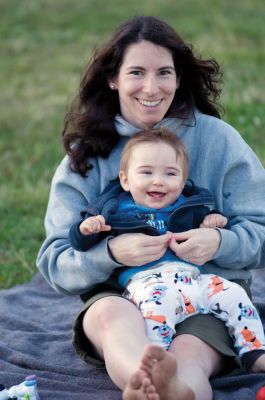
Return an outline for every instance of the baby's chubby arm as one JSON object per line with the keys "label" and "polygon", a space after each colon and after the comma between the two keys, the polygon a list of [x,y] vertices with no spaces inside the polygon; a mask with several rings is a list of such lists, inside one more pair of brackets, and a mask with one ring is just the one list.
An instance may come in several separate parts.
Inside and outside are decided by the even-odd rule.
{"label": "baby's chubby arm", "polygon": [[80,233],[84,235],[88,235],[92,234],[111,230],[111,226],[106,224],[105,218],[101,215],[96,216],[89,217],[84,220],[84,222],[83,220],[79,226]]}
{"label": "baby's chubby arm", "polygon": [[227,218],[220,214],[216,213],[214,213],[206,215],[204,219],[200,225],[200,228],[222,228],[226,226],[228,221]]}

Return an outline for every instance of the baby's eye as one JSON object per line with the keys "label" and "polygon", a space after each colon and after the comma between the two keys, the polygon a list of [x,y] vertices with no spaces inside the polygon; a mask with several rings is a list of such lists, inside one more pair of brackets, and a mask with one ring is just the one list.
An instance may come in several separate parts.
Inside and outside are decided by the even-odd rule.
{"label": "baby's eye", "polygon": [[151,175],[152,173],[152,172],[148,170],[145,170],[141,171],[141,173],[147,175]]}
{"label": "baby's eye", "polygon": [[170,176],[175,176],[178,175],[174,172],[168,172],[167,175]]}

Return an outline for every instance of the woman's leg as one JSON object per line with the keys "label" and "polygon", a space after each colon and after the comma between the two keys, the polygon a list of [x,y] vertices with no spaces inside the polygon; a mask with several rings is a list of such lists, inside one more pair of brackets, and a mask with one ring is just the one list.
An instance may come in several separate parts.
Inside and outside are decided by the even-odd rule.
{"label": "woman's leg", "polygon": [[[147,373],[150,380],[150,386],[146,388],[145,392],[147,400],[156,400],[155,394],[157,395],[159,400],[195,400],[195,394],[189,386],[179,378],[177,360],[174,354],[167,351],[160,346],[154,344],[150,344],[145,347],[139,370],[132,375],[132,376],[123,394],[123,400],[135,400],[139,398],[135,396],[137,390],[133,390],[134,380],[138,380],[138,387],[141,376],[139,372],[143,371]],[[141,394],[141,390],[138,391]]]}
{"label": "woman's leg", "polygon": [[[144,321],[140,312],[135,306],[125,299],[114,296],[100,299],[89,308],[84,316],[83,323],[84,332],[95,348],[97,352],[105,361],[107,370],[112,380],[121,390],[125,390],[123,396],[124,400],[140,399],[149,400],[155,395],[144,394],[145,387],[144,378],[150,378],[160,399],[173,400],[208,400],[212,399],[212,393],[208,378],[220,371],[223,365],[221,355],[201,340],[191,335],[181,335],[175,338],[168,353],[159,346],[150,345],[146,335]],[[150,385],[150,392],[154,391]],[[161,376],[167,378],[161,380]]]}
{"label": "woman's leg", "polygon": [[252,367],[251,367],[249,372],[254,373],[265,372],[265,354],[262,354],[259,358],[258,357],[254,363],[253,363]]}
{"label": "woman's leg", "polygon": [[[159,395],[159,400],[211,400],[213,396],[212,389],[209,382],[209,378],[217,373],[222,369],[223,363],[223,357],[208,345],[195,336],[186,334],[177,337],[173,342],[168,352],[156,345],[151,344],[145,348],[140,366],[139,371],[144,371],[148,374],[157,394]],[[138,387],[141,377],[137,371],[132,377],[124,393],[123,400],[131,400],[138,399],[135,395],[136,391],[132,391],[134,380],[138,380]],[[146,389],[147,399],[152,399],[148,394],[148,389]]]}
{"label": "woman's leg", "polygon": [[83,319],[83,329],[85,334],[94,346],[98,354],[105,362],[108,373],[112,380],[120,389],[124,389],[130,377],[139,367],[143,353],[144,348],[149,342],[146,333],[144,320],[141,313],[134,304],[123,298],[116,296],[109,296],[101,299],[95,302],[86,312]]}
{"label": "woman's leg", "polygon": [[221,371],[224,365],[224,360],[223,356],[210,346],[198,338],[188,334],[176,336],[169,351],[175,355],[177,360],[177,371],[178,379],[180,380],[191,388],[195,394],[195,400],[208,400],[212,399],[212,389],[209,382],[209,378]]}

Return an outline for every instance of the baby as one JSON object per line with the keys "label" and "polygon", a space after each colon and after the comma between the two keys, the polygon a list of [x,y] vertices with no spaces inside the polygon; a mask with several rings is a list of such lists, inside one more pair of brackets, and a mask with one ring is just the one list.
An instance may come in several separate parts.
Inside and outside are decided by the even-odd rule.
{"label": "baby", "polygon": [[[226,323],[238,354],[242,359],[244,365],[251,365],[265,350],[265,339],[262,324],[257,311],[242,287],[234,282],[229,281],[221,276],[205,273],[204,268],[191,263],[189,259],[180,260],[171,249],[170,245],[174,239],[174,233],[202,227],[207,228],[227,228],[227,218],[212,210],[214,203],[212,195],[208,190],[197,187],[187,181],[188,173],[188,158],[185,146],[177,136],[165,129],[153,129],[137,133],[129,139],[122,153],[119,176],[119,182],[115,181],[108,186],[97,200],[95,205],[91,205],[81,215],[85,218],[71,227],[69,235],[72,246],[78,251],[86,251],[107,235],[116,235],[128,232],[140,232],[151,235],[169,233],[169,247],[159,260],[137,267],[121,267],[119,271],[119,284],[126,289],[123,295],[139,308],[145,320],[148,338],[168,350],[174,336],[176,324],[197,313],[211,313]],[[226,273],[220,269],[220,275]]]}

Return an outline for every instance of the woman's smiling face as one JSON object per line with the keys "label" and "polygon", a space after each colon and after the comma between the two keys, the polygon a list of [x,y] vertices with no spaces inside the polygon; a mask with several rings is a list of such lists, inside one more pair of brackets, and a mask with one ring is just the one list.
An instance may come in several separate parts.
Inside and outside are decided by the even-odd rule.
{"label": "woman's smiling face", "polygon": [[179,78],[177,77],[171,52],[166,48],[155,44],[151,42],[143,40],[143,41],[130,45],[126,51],[118,74],[116,78],[110,82],[118,91],[121,114],[123,118],[134,126],[143,129],[150,128],[163,119],[169,108],[175,95],[175,92],[179,85]]}

